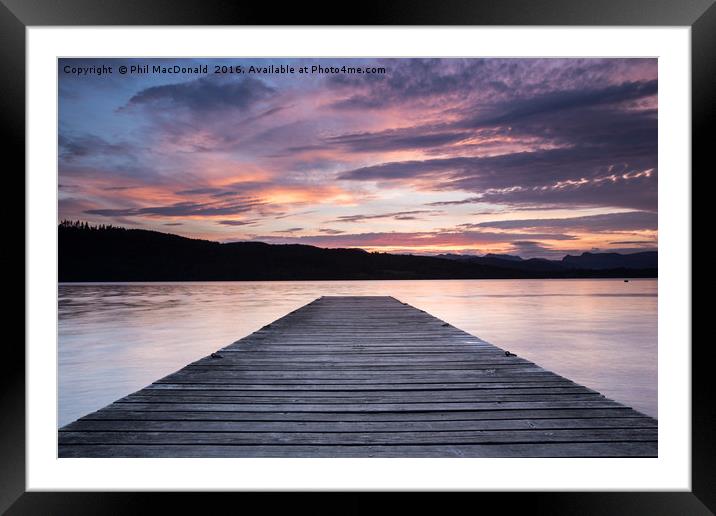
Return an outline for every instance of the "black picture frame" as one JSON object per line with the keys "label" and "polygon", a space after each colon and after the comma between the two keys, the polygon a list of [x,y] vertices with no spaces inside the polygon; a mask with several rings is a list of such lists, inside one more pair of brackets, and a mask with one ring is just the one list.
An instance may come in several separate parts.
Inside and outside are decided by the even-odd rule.
{"label": "black picture frame", "polygon": [[[713,115],[716,111],[716,7],[713,0],[502,0],[495,2],[468,0],[444,0],[432,3],[402,0],[391,2],[363,2],[341,15],[329,8],[298,3],[282,5],[199,0],[0,0],[0,63],[2,91],[0,109],[5,135],[5,157],[12,157],[17,170],[25,167],[25,31],[28,26],[127,25],[416,25],[690,26],[692,41],[692,168],[706,169],[713,161],[709,134],[713,134]],[[477,493],[468,495],[497,502],[504,511],[522,508],[552,514],[618,514],[635,513],[664,514],[712,514],[716,509],[715,425],[716,405],[712,401],[711,363],[708,359],[708,340],[692,345],[692,490],[688,492],[530,493]],[[154,512],[151,504],[161,504],[163,512],[179,506],[183,512],[206,508],[205,494],[181,493],[49,493],[25,492],[25,353],[18,339],[7,338],[3,351],[0,402],[0,510],[10,514],[114,514]],[[341,513],[355,513],[373,509],[373,495],[353,493],[337,502]],[[303,508],[332,510],[331,495],[324,495],[317,506],[311,497],[295,494],[288,501],[294,512]],[[410,497],[410,503],[425,510],[441,502],[429,501],[417,493]],[[250,494],[262,500],[253,500],[270,509],[275,500],[260,494]],[[15,311],[24,310],[24,303],[14,300]],[[227,499],[243,494],[211,495]],[[15,191],[24,191],[24,181]],[[12,248],[20,249],[18,238]]]}

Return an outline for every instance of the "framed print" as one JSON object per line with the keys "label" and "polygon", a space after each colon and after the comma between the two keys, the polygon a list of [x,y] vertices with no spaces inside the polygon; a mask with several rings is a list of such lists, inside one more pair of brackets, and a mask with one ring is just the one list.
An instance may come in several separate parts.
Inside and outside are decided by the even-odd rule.
{"label": "framed print", "polygon": [[[358,14],[353,26],[300,15],[180,3],[140,5],[3,2],[4,110],[10,146],[24,170],[26,201],[26,347],[10,349],[3,401],[3,507],[9,514],[102,512],[109,504],[132,506],[168,496],[137,491],[417,491],[526,492],[513,500],[557,512],[613,513],[627,506],[660,513],[713,511],[712,418],[704,348],[691,344],[691,169],[706,162],[706,130],[713,100],[715,9],[711,2],[616,3],[510,2],[496,6],[461,3],[438,9],[423,5]],[[365,499],[353,493],[349,503],[354,512]]]}

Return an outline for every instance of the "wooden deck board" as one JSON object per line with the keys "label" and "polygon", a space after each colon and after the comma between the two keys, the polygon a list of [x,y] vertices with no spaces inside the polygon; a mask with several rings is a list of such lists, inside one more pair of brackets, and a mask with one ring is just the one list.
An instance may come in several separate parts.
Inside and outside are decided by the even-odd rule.
{"label": "wooden deck board", "polygon": [[504,351],[392,297],[359,297],[322,297],[216,352],[221,356],[202,358],[144,388],[66,426],[59,430],[59,457],[588,457],[657,456],[657,421],[517,356],[506,356]]}

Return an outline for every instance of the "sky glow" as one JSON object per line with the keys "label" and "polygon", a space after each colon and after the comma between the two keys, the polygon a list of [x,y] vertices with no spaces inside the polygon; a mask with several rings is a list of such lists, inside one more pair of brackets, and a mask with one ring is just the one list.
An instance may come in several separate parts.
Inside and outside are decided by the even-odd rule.
{"label": "sky glow", "polygon": [[[657,248],[657,59],[304,59],[178,60],[60,59],[59,64],[59,218],[148,229],[219,241],[253,240],[407,253],[504,253],[553,258],[589,251],[632,252]],[[297,73],[299,67],[384,67],[385,73]],[[188,67],[187,73],[138,73],[147,65]],[[248,73],[249,66],[264,67],[294,67],[294,73]],[[241,67],[244,73],[213,74],[215,66]],[[110,65],[115,73],[78,73]],[[122,64],[140,71],[123,75],[115,72]],[[193,73],[191,69],[205,65],[207,73]]]}

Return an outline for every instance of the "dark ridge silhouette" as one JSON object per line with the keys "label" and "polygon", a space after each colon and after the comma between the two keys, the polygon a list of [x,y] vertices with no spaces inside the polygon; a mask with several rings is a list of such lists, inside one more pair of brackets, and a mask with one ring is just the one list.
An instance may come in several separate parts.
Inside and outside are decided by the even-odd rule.
{"label": "dark ridge silhouette", "polygon": [[602,270],[625,269],[629,270],[658,269],[658,254],[655,250],[630,254],[610,253],[595,253],[585,252],[578,256],[568,255],[560,260],[551,260],[540,258],[524,259],[518,256],[508,255],[489,254],[482,256],[445,254],[437,256],[442,258],[478,264],[512,268],[521,270],[544,271],[593,270]]}
{"label": "dark ridge silhouette", "polygon": [[551,269],[526,269],[521,266],[534,260],[499,260],[499,265],[436,257],[389,254],[353,249],[328,249],[296,244],[276,245],[259,242],[218,243],[159,232],[110,226],[91,226],[85,222],[63,221],[58,228],[59,266],[58,277],[61,282],[130,281],[219,281],[242,280],[356,280],[379,279],[448,279],[535,278],[657,277],[657,268],[632,269],[620,268],[592,270],[571,268]]}
{"label": "dark ridge silhouette", "polygon": [[[509,255],[497,255],[489,254],[484,256],[464,255],[438,255],[438,257],[453,260],[458,260],[465,263],[477,264],[505,268],[512,270],[540,272],[546,273],[553,272],[566,272],[579,268],[577,267],[566,267],[561,262],[538,258],[524,259],[520,257]],[[506,259],[502,256],[510,256]]]}
{"label": "dark ridge silhouette", "polygon": [[632,268],[636,269],[645,268],[658,268],[658,253],[654,251],[649,251],[623,255],[618,253],[595,253],[585,252],[578,256],[567,255],[562,259],[562,263],[566,266],[589,269],[608,269],[618,267]]}
{"label": "dark ridge silhouette", "polygon": [[524,259],[521,257],[516,255],[502,254],[489,253],[484,256],[487,258],[493,258],[514,261],[521,261]]}

